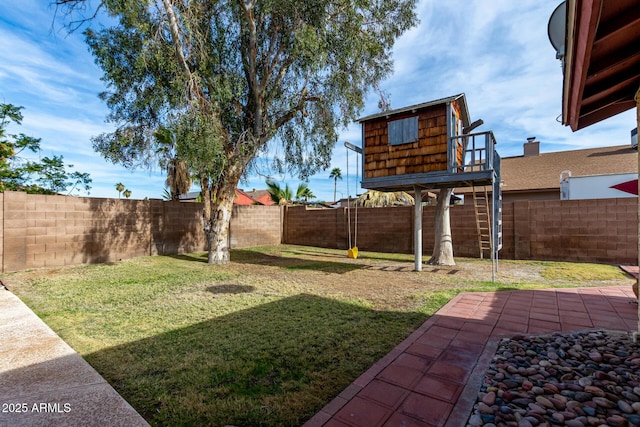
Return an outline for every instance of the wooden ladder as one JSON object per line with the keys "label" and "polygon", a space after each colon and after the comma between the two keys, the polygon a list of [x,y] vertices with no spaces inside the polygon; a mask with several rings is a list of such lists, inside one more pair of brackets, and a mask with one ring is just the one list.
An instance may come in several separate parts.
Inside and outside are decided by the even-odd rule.
{"label": "wooden ladder", "polygon": [[481,260],[484,256],[484,252],[488,251],[490,257],[491,255],[492,248],[491,229],[491,223],[488,192],[486,186],[478,188],[472,186],[473,194],[473,201],[477,230],[478,242]]}

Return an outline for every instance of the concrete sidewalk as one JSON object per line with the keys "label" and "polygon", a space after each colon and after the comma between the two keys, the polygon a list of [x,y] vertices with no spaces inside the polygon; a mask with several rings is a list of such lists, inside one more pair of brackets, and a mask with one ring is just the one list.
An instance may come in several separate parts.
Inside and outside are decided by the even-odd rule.
{"label": "concrete sidewalk", "polygon": [[10,292],[0,286],[0,427],[37,426],[122,426],[132,427],[149,425],[92,367],[58,336],[21,301]]}

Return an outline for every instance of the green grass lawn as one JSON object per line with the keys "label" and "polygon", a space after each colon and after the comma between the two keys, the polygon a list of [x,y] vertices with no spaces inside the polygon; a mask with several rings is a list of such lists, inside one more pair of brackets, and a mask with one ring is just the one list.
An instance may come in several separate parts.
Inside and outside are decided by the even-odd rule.
{"label": "green grass lawn", "polygon": [[447,268],[426,267],[423,273],[412,272],[412,255],[361,253],[358,260],[347,259],[344,251],[281,245],[232,251],[230,265],[207,266],[205,254],[140,258],[117,263],[25,272],[2,276],[2,280],[55,331],[78,352],[153,425],[257,425],[274,426],[303,424],[337,394],[460,291],[632,284],[616,267],[588,264],[501,261],[497,283],[488,282],[490,262],[460,258],[456,267]]}

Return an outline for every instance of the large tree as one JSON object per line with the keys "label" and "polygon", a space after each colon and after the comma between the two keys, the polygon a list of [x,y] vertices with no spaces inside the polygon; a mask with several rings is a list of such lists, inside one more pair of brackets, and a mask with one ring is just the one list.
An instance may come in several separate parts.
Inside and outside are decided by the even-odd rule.
{"label": "large tree", "polygon": [[311,189],[309,188],[308,183],[299,183],[296,192],[295,199],[297,203],[308,203],[308,200],[317,197],[313,193]]}
{"label": "large tree", "polygon": [[[108,119],[116,125],[116,131],[95,138],[94,147],[108,159],[132,167],[150,163],[160,153],[152,133],[163,126],[176,134],[178,159],[185,162],[200,180],[204,202],[204,227],[209,245],[209,263],[228,262],[227,237],[235,188],[256,157],[267,152],[274,157],[273,165],[278,172],[286,170],[305,180],[319,170],[328,168],[332,149],[337,139],[338,128],[352,122],[361,111],[369,89],[388,76],[392,70],[391,50],[396,38],[416,23],[415,0],[315,0],[150,0],[104,1],[99,4],[109,13],[108,26],[86,30],[86,39],[98,65],[102,68],[108,89],[102,96],[111,111]],[[74,12],[86,12],[87,0],[56,0],[71,23]]]}

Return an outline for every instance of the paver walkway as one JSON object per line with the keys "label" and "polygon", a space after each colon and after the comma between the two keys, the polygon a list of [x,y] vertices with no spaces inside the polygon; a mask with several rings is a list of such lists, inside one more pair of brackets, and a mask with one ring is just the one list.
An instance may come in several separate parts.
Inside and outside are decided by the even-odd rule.
{"label": "paver walkway", "polygon": [[120,426],[127,427],[148,426],[147,422],[83,359],[12,293],[0,287],[0,427],[39,426]]}
{"label": "paver walkway", "polygon": [[484,374],[501,338],[521,334],[534,334],[559,331],[566,332],[590,329],[601,329],[621,331],[637,331],[638,305],[631,302],[634,298],[631,286],[623,287],[555,289],[528,291],[513,291],[493,293],[463,293],[454,298],[406,339],[357,379],[309,421],[304,427],[387,426],[440,426],[453,427],[464,426],[475,402]]}

